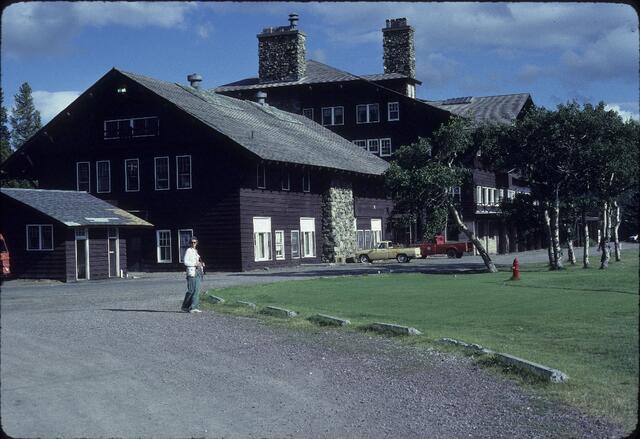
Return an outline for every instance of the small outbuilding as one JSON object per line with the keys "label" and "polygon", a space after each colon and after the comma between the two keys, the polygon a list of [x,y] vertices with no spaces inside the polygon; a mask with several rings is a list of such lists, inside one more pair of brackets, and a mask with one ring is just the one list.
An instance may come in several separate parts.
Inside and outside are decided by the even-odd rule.
{"label": "small outbuilding", "polygon": [[69,281],[123,277],[126,270],[126,236],[131,228],[151,228],[153,225],[84,191],[0,188],[0,228],[9,248],[13,275],[20,278],[47,279]]}

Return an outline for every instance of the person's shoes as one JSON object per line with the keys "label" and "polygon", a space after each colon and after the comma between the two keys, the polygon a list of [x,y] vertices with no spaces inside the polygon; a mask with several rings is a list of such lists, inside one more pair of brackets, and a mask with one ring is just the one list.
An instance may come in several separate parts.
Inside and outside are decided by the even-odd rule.
{"label": "person's shoes", "polygon": [[189,309],[187,308],[181,308],[181,311],[187,313],[189,312]]}
{"label": "person's shoes", "polygon": [[198,309],[193,309],[188,312],[192,313],[201,313],[202,311]]}

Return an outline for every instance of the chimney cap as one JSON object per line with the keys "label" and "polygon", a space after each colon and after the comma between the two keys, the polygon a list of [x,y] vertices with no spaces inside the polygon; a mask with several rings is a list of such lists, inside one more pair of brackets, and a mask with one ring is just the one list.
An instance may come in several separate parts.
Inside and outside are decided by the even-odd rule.
{"label": "chimney cap", "polygon": [[192,87],[197,88],[199,87],[199,83],[203,80],[202,76],[196,73],[194,73],[187,76],[187,79]]}
{"label": "chimney cap", "polygon": [[289,18],[288,19],[290,23],[290,27],[293,28],[295,28],[299,19],[299,15],[298,14],[294,12],[289,14]]}
{"label": "chimney cap", "polygon": [[258,103],[262,105],[265,105],[266,103],[267,93],[263,91],[258,91],[255,95],[256,98]]}

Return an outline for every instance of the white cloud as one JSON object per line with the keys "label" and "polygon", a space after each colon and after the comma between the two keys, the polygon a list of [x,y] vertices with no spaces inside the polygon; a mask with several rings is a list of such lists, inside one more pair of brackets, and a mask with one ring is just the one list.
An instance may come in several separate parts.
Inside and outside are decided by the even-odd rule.
{"label": "white cloud", "polygon": [[197,6],[193,3],[177,2],[173,3],[163,2],[25,2],[12,4],[4,10],[2,16],[2,30],[3,52],[12,57],[22,58],[66,49],[68,41],[84,27],[89,26],[97,27],[109,25],[115,25],[140,28],[147,26],[166,28],[184,27],[187,12]]}
{"label": "white cloud", "polygon": [[627,121],[633,119],[637,121],[640,120],[640,115],[638,112],[638,108],[636,103],[635,105],[636,111],[628,111],[621,108],[623,106],[632,106],[629,104],[617,104],[608,104],[605,106],[605,110],[612,110],[616,112],[621,116],[623,120]]}
{"label": "white cloud", "polygon": [[33,91],[32,94],[34,105],[41,115],[42,125],[46,124],[55,116],[63,110],[82,93],[78,91],[66,91],[52,92],[39,90],[37,91]]}
{"label": "white cloud", "polygon": [[447,57],[440,53],[430,53],[426,57],[418,58],[416,68],[417,74],[416,76],[424,83],[431,87],[438,85],[444,85],[450,80],[456,77],[460,66],[460,64],[456,61]]}
{"label": "white cloud", "polygon": [[209,23],[204,23],[206,24],[201,24],[196,27],[196,32],[198,36],[202,39],[208,39],[211,32],[213,28],[211,24]]}

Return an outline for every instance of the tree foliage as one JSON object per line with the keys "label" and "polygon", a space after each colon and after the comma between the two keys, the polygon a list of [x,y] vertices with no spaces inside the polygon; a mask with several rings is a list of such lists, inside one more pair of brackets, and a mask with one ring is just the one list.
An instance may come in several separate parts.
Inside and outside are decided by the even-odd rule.
{"label": "tree foliage", "polygon": [[3,91],[0,87],[0,163],[4,162],[8,158],[11,153],[10,140],[10,132],[7,124],[8,122],[7,112],[4,103]]}
{"label": "tree foliage", "polygon": [[17,149],[27,140],[41,128],[41,120],[39,111],[34,106],[31,87],[26,81],[21,86],[14,98],[15,102],[9,119],[12,127],[11,138],[11,146],[13,150]]}

